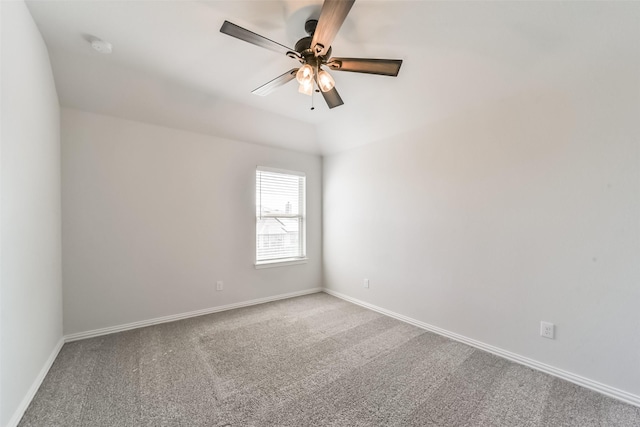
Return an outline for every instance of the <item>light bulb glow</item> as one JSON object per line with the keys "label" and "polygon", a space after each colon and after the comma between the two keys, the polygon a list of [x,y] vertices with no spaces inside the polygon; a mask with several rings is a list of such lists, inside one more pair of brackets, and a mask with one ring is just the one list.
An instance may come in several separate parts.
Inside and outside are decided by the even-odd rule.
{"label": "light bulb glow", "polygon": [[300,85],[306,85],[311,84],[311,83],[313,79],[313,68],[308,64],[306,64],[301,67],[300,68],[296,74],[296,78],[297,80]]}
{"label": "light bulb glow", "polygon": [[313,91],[313,85],[312,81],[307,82],[309,83],[301,84],[299,86],[299,90],[298,88],[299,93],[302,93],[306,95],[311,96]]}
{"label": "light bulb glow", "polygon": [[317,79],[318,81],[318,85],[323,92],[327,92],[334,88],[335,84],[335,82],[331,75],[326,71],[322,70],[318,73]]}

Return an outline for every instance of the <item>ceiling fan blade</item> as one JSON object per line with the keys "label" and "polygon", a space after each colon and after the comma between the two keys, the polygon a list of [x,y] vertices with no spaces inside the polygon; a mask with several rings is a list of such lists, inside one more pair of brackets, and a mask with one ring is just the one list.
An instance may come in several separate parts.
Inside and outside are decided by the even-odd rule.
{"label": "ceiling fan blade", "polygon": [[331,58],[326,65],[333,70],[340,71],[344,71],[391,76],[397,76],[403,61],[402,60],[384,59],[358,58]]}
{"label": "ceiling fan blade", "polygon": [[298,68],[294,68],[279,76],[265,84],[252,91],[252,93],[261,96],[265,96],[272,92],[279,87],[287,83],[295,78]]}
{"label": "ceiling fan blade", "polygon": [[281,53],[286,55],[290,52],[295,52],[294,50],[255,33],[230,22],[225,20],[220,30],[220,32],[258,46]]}
{"label": "ceiling fan blade", "polygon": [[313,37],[311,46],[316,56],[324,56],[329,48],[355,1],[356,0],[325,0],[322,7],[320,15]]}
{"label": "ceiling fan blade", "polygon": [[330,90],[326,92],[321,91],[322,95],[326,102],[329,108],[331,109],[344,104],[344,103],[340,96],[335,87]]}

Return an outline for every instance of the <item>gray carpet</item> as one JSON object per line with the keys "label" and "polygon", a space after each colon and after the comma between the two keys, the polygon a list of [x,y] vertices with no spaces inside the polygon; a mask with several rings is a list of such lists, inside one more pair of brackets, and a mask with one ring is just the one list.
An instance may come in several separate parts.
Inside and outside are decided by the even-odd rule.
{"label": "gray carpet", "polygon": [[625,404],[580,387],[321,293],[65,344],[19,426],[365,426],[640,426],[640,408]]}

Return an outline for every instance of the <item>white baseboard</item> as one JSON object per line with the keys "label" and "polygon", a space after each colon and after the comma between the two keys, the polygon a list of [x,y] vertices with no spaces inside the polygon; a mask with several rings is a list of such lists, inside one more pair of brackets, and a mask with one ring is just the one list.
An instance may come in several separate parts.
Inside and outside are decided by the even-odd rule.
{"label": "white baseboard", "polygon": [[129,330],[195,317],[223,311],[265,303],[310,294],[322,292],[322,288],[318,287],[296,292],[278,295],[236,303],[204,309],[146,320],[120,325],[98,329],[66,335],[64,338],[65,343],[114,333]]}
{"label": "white baseboard", "polygon": [[72,334],[62,337],[56,345],[48,359],[16,410],[13,416],[5,427],[16,427],[19,423],[25,412],[59,353],[64,343],[129,330],[183,319],[249,306],[316,293],[322,292],[322,288],[318,287],[302,291],[278,295],[221,306],[147,320],[89,331]]}
{"label": "white baseboard", "polygon": [[569,372],[505,350],[443,329],[388,310],[329,289],[323,287],[323,292],[372,310],[423,329],[488,352],[512,361],[551,375],[568,381],[635,406],[640,406],[640,396],[632,394],[627,392]]}
{"label": "white baseboard", "polygon": [[12,417],[6,425],[5,427],[16,427],[19,423],[28,407],[58,355],[64,344],[64,338],[60,338],[60,339],[55,346],[38,375],[15,411]]}
{"label": "white baseboard", "polygon": [[21,419],[54,362],[64,343],[168,322],[244,307],[321,292],[329,294],[415,326],[472,346],[537,370],[571,382],[627,403],[640,407],[640,396],[635,395],[572,373],[534,360],[428,324],[374,305],[326,288],[313,288],[307,290],[268,297],[174,315],[89,331],[67,335],[59,340],[43,367],[19,405],[14,414],[5,427],[16,427]]}

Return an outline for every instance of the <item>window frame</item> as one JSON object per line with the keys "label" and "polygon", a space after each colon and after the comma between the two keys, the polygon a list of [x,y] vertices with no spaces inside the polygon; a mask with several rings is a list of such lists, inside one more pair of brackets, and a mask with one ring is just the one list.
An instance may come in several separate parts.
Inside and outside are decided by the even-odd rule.
{"label": "window frame", "polygon": [[[306,174],[303,172],[263,166],[257,166],[255,170],[254,180],[255,190],[255,216],[254,243],[255,247],[254,256],[254,265],[256,269],[268,268],[307,263],[308,260],[306,250],[306,233],[307,229],[306,218]],[[259,172],[270,172],[302,178],[301,189],[299,189],[299,207],[300,213],[296,214],[290,214],[282,213],[261,215],[262,211],[259,200],[258,187],[258,176]],[[299,234],[299,256],[283,258],[258,260],[258,246],[260,237],[258,234],[258,224],[261,218],[282,218],[286,219],[299,218],[298,236]]]}

